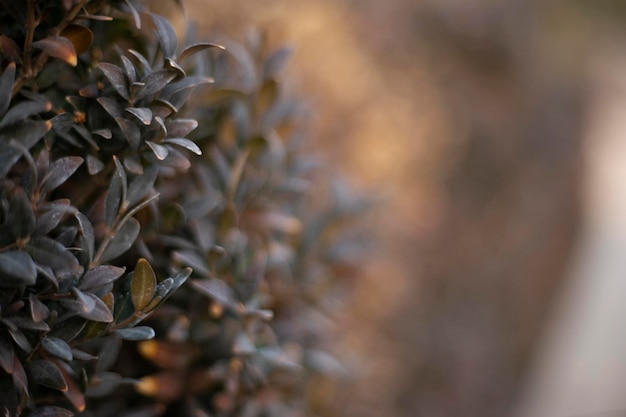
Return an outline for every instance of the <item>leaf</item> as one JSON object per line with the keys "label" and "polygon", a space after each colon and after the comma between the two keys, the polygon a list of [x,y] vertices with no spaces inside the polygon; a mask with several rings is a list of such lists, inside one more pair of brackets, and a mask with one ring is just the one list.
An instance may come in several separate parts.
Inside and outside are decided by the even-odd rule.
{"label": "leaf", "polygon": [[87,217],[81,212],[77,212],[75,215],[80,227],[81,233],[83,237],[85,244],[87,248],[87,254],[89,259],[91,260],[94,254],[95,238],[93,226]]}
{"label": "leaf", "polygon": [[81,291],[77,288],[72,288],[72,292],[76,295],[76,300],[79,304],[79,312],[84,318],[83,314],[87,314],[92,312],[95,307],[95,303],[94,299]]}
{"label": "leaf", "polygon": [[143,199],[153,188],[157,177],[158,171],[154,165],[150,165],[143,173],[132,180],[129,185],[128,192],[128,203],[131,207]]}
{"label": "leaf", "polygon": [[50,361],[41,359],[29,361],[26,366],[26,370],[31,379],[41,385],[50,388],[61,391],[67,391],[68,386],[63,375],[56,364]]}
{"label": "leaf", "polygon": [[157,34],[162,51],[165,58],[169,58],[173,57],[176,49],[177,43],[176,33],[169,21],[161,16],[151,13],[150,15],[156,28]]}
{"label": "leaf", "polygon": [[288,61],[293,54],[293,48],[289,47],[285,47],[277,50],[272,53],[269,57],[264,64],[263,71],[266,79],[274,79],[278,76],[280,72],[285,66]]}
{"label": "leaf", "polygon": [[99,129],[92,132],[93,134],[101,137],[105,139],[111,139],[112,137],[112,133],[110,129]]}
{"label": "leaf", "polygon": [[140,258],[137,263],[132,276],[131,287],[131,297],[136,311],[140,311],[144,309],[154,297],[157,285],[155,273],[146,259]]}
{"label": "leaf", "polygon": [[73,317],[69,319],[64,321],[63,321],[61,325],[56,326],[48,333],[48,337],[57,337],[66,341],[70,342],[80,335],[85,327],[87,321],[82,318],[77,317]]}
{"label": "leaf", "polygon": [[149,61],[140,53],[134,50],[130,49],[127,51],[132,55],[138,60],[142,67],[144,73],[149,73],[152,69],[152,67]]}
{"label": "leaf", "polygon": [[86,296],[92,299],[94,303],[94,309],[87,313],[81,314],[81,316],[89,320],[99,322],[105,323],[109,323],[113,322],[113,316],[111,311],[104,301],[93,294],[89,293],[85,293]]}
{"label": "leaf", "polygon": [[22,364],[16,353],[14,353],[13,358],[13,369],[12,378],[15,386],[19,388],[28,394],[28,379],[26,373]]}
{"label": "leaf", "polygon": [[33,212],[30,200],[22,188],[17,188],[14,193],[10,202],[8,218],[9,224],[9,229],[12,235],[17,240],[28,238],[35,228],[35,216]]}
{"label": "leaf", "polygon": [[83,158],[75,156],[58,159],[50,165],[48,173],[42,182],[41,192],[47,194],[65,182],[83,163]]}
{"label": "leaf", "polygon": [[9,339],[9,334],[5,331],[0,331],[0,367],[8,374],[12,374],[13,370],[13,363],[14,351],[12,342]]}
{"label": "leaf", "polygon": [[177,145],[189,150],[197,155],[202,155],[202,152],[200,148],[192,141],[188,139],[184,138],[169,138],[164,141],[164,143],[167,143]]}
{"label": "leaf", "polygon": [[137,74],[136,69],[133,63],[125,55],[121,55],[120,57],[125,70],[126,75],[130,83],[133,83],[137,81]]}
{"label": "leaf", "polygon": [[39,322],[47,319],[50,313],[49,309],[43,302],[39,300],[35,294],[31,293],[29,296],[29,301],[30,313],[31,317],[34,321]]}
{"label": "leaf", "polygon": [[98,67],[102,72],[109,82],[121,97],[128,101],[129,96],[128,85],[127,80],[123,70],[117,66],[106,62],[102,62],[98,64]]}
{"label": "leaf", "polygon": [[[116,171],[111,180],[104,202],[104,221],[107,226],[112,227],[120,211],[126,188],[127,188],[125,183],[126,179],[125,171],[118,166],[119,162],[117,162],[116,165]],[[117,157],[114,157],[116,162],[117,161]]]}
{"label": "leaf", "polygon": [[77,66],[77,54],[73,44],[69,39],[59,36],[53,36],[32,43],[32,47],[42,50],[51,57],[57,58],[67,63],[72,66]]}
{"label": "leaf", "polygon": [[33,285],[36,283],[37,273],[33,259],[25,252],[20,250],[17,250],[0,253],[0,274],[2,278],[0,281],[0,287],[8,286],[9,287],[13,287],[16,285]]}
{"label": "leaf", "polygon": [[135,97],[135,101],[150,97],[160,91],[164,89],[176,76],[176,72],[169,70],[160,70],[152,73],[145,77],[142,81],[145,85],[138,91]]}
{"label": "leaf", "polygon": [[1,319],[4,323],[11,327],[14,325],[16,328],[30,330],[47,331],[51,330],[45,321],[41,321],[37,322],[26,316],[17,315]]}
{"label": "leaf", "polygon": [[123,118],[123,111],[121,107],[116,100],[106,97],[98,97],[96,100],[105,110],[108,114],[112,116],[114,119]]}
{"label": "leaf", "polygon": [[87,169],[90,175],[95,175],[103,170],[105,165],[104,164],[101,160],[92,155],[87,155],[86,161],[87,163]]}
{"label": "leaf", "polygon": [[13,339],[17,345],[19,347],[27,353],[29,353],[32,351],[32,347],[30,343],[24,334],[24,333],[17,329],[13,329],[8,327],[7,329]]}
{"label": "leaf", "polygon": [[104,286],[117,280],[125,271],[125,267],[118,267],[110,265],[99,265],[87,271],[78,283],[78,288],[84,291],[87,290],[92,290]]}
{"label": "leaf", "polygon": [[101,262],[105,262],[114,258],[126,252],[132,246],[138,235],[141,227],[139,222],[134,218],[129,218],[117,232],[115,236],[111,241],[102,255]]}
{"label": "leaf", "polygon": [[[21,52],[20,47],[9,37],[4,35],[0,35],[0,54],[5,58],[13,63],[22,63]],[[1,111],[0,115],[3,114]]]}
{"label": "leaf", "polygon": [[145,125],[147,126],[151,124],[152,120],[152,111],[148,108],[138,108],[130,107],[125,109],[126,111],[134,116],[141,122]]}
{"label": "leaf", "polygon": [[179,118],[181,119],[170,120],[166,120],[165,124],[169,137],[177,138],[178,137],[182,138],[186,137],[189,133],[197,128],[198,122],[194,119],[189,119]]}
{"label": "leaf", "polygon": [[139,341],[152,339],[155,337],[155,333],[154,329],[148,326],[137,326],[132,328],[120,329],[113,331],[116,335],[125,340],[134,341]]}
{"label": "leaf", "polygon": [[33,233],[37,235],[43,235],[47,234],[55,228],[66,214],[76,212],[75,208],[71,207],[69,204],[69,200],[64,199],[57,202],[52,202],[44,204],[37,216],[35,227]]}
{"label": "leaf", "polygon": [[91,45],[93,41],[94,36],[92,31],[88,28],[84,26],[76,24],[70,24],[61,32],[61,36],[67,38],[72,43],[77,54],[80,54],[88,50]]}
{"label": "leaf", "polygon": [[141,133],[139,127],[133,122],[122,117],[119,117],[115,119],[118,125],[122,131],[127,141],[133,149],[137,149],[141,141]]}
{"label": "leaf", "polygon": [[74,413],[66,409],[60,407],[54,406],[45,406],[43,407],[39,407],[28,415],[27,417],[73,417]]}
{"label": "leaf", "polygon": [[189,89],[203,84],[213,83],[214,79],[209,77],[199,76],[188,76],[181,80],[166,86],[163,90],[161,94],[164,97],[169,97],[183,90]]}
{"label": "leaf", "polygon": [[29,149],[35,145],[52,127],[52,121],[44,121],[24,120],[23,122],[11,128],[0,133],[0,144],[8,144],[13,140],[23,146],[24,148]]}
{"label": "leaf", "polygon": [[235,299],[235,295],[232,289],[223,281],[217,279],[211,278],[212,279],[194,280],[190,281],[190,285],[204,295],[205,295],[217,302],[224,305],[232,305]]}
{"label": "leaf", "polygon": [[129,0],[124,0],[124,2],[129,9],[136,27],[138,29],[142,28],[141,27],[141,19],[139,13]]}
{"label": "leaf", "polygon": [[25,249],[32,257],[35,262],[45,266],[49,266],[58,273],[65,272],[70,272],[79,270],[80,266],[77,260],[71,252],[65,247],[59,243],[47,237],[42,236],[31,238]]}
{"label": "leaf", "polygon": [[34,101],[28,100],[17,104],[9,109],[0,121],[0,129],[18,122],[20,122],[34,115],[44,112],[50,111],[52,108],[52,104],[47,101]]}
{"label": "leaf", "polygon": [[11,62],[6,68],[0,77],[0,115],[4,115],[8,109],[11,101],[13,85],[15,80],[15,74],[16,66],[15,62]]}
{"label": "leaf", "polygon": [[192,55],[204,50],[211,48],[218,48],[223,50],[227,49],[224,46],[212,43],[205,42],[201,43],[197,43],[192,45],[187,46],[181,53],[178,59],[179,62],[181,62]]}
{"label": "leaf", "polygon": [[44,350],[50,354],[56,357],[68,362],[73,359],[73,355],[71,347],[63,339],[52,337],[48,337],[41,339],[41,344]]}
{"label": "leaf", "polygon": [[158,160],[163,160],[168,156],[169,152],[169,151],[165,146],[155,143],[151,141],[146,141],[146,142],[153,152]]}

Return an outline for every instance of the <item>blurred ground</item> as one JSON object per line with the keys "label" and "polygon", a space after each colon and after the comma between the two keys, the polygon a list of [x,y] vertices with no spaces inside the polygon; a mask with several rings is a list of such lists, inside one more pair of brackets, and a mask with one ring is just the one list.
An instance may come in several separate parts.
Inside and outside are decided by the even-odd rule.
{"label": "blurred ground", "polygon": [[327,393],[336,402],[337,416],[500,417],[513,413],[558,289],[562,284],[580,228],[585,167],[582,144],[586,129],[591,84],[586,64],[602,57],[596,45],[619,30],[596,23],[601,17],[594,9],[621,10],[620,1],[585,2],[501,0],[318,0],[214,1],[186,0],[189,14],[204,27],[238,38],[251,26],[268,28],[275,39],[295,45],[297,51],[290,70],[297,91],[315,103],[314,134],[322,151],[363,189],[377,189],[385,198],[371,225],[380,244],[370,261],[341,322],[341,347],[357,368],[356,383]]}

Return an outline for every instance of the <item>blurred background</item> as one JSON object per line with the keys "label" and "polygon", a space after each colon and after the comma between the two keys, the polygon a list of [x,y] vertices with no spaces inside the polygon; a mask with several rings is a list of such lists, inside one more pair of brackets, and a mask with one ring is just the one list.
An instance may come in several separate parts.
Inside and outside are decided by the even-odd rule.
{"label": "blurred background", "polygon": [[350,417],[504,417],[626,416],[626,304],[621,301],[626,289],[626,103],[626,0],[228,0],[185,0],[187,13],[213,41],[218,33],[240,39],[249,28],[266,29],[277,45],[288,43],[296,48],[287,76],[297,92],[313,104],[311,135],[317,149],[361,191],[375,193],[381,201],[368,223],[377,246],[363,263],[364,272],[337,318],[336,347],[355,379],[350,384],[321,385],[309,395],[324,397],[328,407],[325,414]]}

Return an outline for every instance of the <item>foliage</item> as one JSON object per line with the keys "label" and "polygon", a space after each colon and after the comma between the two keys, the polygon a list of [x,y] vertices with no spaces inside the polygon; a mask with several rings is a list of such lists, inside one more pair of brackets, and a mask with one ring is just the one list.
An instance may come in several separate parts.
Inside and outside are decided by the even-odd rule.
{"label": "foliage", "polygon": [[179,48],[174,29],[165,18],[149,12],[140,2],[106,0],[0,1],[0,59],[0,369],[0,414],[8,416],[70,416],[76,413],[92,416],[289,416],[313,414],[321,408],[309,396],[311,377],[338,370],[337,362],[322,349],[324,315],[340,277],[353,273],[355,238],[337,227],[363,208],[362,202],[345,199],[344,190],[336,192],[337,201],[326,209],[311,192],[317,164],[304,150],[300,127],[307,109],[289,96],[279,78],[290,50],[269,51],[261,35],[252,36],[247,44],[222,46],[204,41]]}

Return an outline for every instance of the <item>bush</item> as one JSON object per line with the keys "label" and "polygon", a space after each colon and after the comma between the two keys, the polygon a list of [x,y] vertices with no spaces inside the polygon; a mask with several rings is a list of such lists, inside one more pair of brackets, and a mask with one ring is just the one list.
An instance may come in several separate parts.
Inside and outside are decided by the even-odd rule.
{"label": "bush", "polygon": [[203,41],[179,48],[174,29],[167,20],[134,1],[99,0],[5,1],[0,2],[0,48],[2,71],[0,78],[0,413],[4,416],[192,416],[305,416],[325,411],[310,382],[338,370],[337,362],[324,349],[325,315],[342,280],[353,275],[355,233],[338,227],[364,207],[361,201],[347,199],[339,187],[332,204],[324,204],[312,191],[314,182],[321,178],[314,158],[303,149],[302,123],[308,109],[288,95],[279,76],[289,54],[288,48],[270,51],[262,35],[251,36],[245,46],[234,43],[227,48]]}

